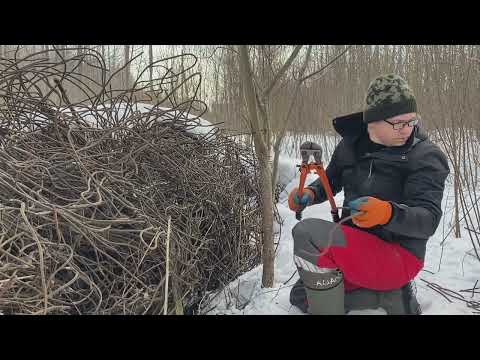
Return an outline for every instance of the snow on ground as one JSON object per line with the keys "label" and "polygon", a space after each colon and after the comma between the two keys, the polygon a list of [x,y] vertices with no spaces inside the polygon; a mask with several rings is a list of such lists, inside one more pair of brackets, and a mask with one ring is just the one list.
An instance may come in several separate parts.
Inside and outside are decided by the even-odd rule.
{"label": "snow on ground", "polygon": [[[99,126],[99,121],[107,119],[123,119],[133,116],[135,112],[142,114],[156,115],[162,121],[166,122],[173,121],[182,121],[182,127],[187,132],[208,138],[214,139],[217,127],[213,125],[207,120],[197,116],[178,109],[174,109],[145,103],[138,103],[128,104],[124,102],[120,102],[112,105],[98,105],[94,113],[91,108],[74,107],[74,109],[81,118],[91,125],[95,127]],[[61,109],[61,112],[71,116],[71,111],[69,107]]]}
{"label": "snow on ground", "polygon": [[[453,186],[449,185],[445,190],[443,202],[444,215],[436,232],[428,242],[424,270],[417,276],[416,281],[418,292],[417,296],[424,309],[426,314],[472,314],[472,310],[464,302],[455,300],[451,303],[441,295],[430,289],[424,281],[432,282],[446,288],[459,292],[463,290],[474,288],[476,282],[480,280],[480,263],[475,255],[473,246],[463,224],[461,228],[461,238],[455,238],[454,231],[450,232],[453,222]],[[466,292],[461,292],[468,301],[480,301],[480,295]]]}
{"label": "snow on ground", "polygon": [[[289,303],[289,291],[298,278],[293,261],[293,244],[291,230],[297,221],[293,212],[289,210],[287,203],[287,193],[298,184],[299,175],[294,173],[296,159],[285,157],[280,161],[285,172],[282,179],[291,179],[280,196],[278,209],[283,221],[281,236],[276,252],[275,265],[274,288],[261,288],[262,269],[261,265],[244,274],[232,282],[214,298],[208,314],[281,315],[303,315],[300,310]],[[424,269],[416,277],[417,298],[422,307],[424,315],[448,314],[472,314],[473,310],[464,302],[450,298],[451,302],[429,287],[425,281],[431,282],[459,293],[460,290],[471,289],[480,278],[480,262],[476,257],[466,230],[462,229],[462,237],[457,239],[452,231],[448,234],[452,224],[453,204],[453,186],[447,183],[443,199],[444,216],[435,234],[428,242]],[[314,217],[331,221],[329,203],[325,203],[308,207],[303,213],[303,218]],[[352,312],[348,315],[382,315],[387,314],[382,308]],[[461,291],[466,300],[480,302],[480,295]],[[335,197],[337,205],[343,204],[343,191]],[[308,175],[307,184],[315,179],[316,175]]]}

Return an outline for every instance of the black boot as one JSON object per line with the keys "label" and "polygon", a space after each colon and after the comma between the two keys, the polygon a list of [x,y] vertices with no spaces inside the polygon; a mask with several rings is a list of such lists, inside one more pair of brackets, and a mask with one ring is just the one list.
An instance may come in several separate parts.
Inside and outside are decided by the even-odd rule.
{"label": "black boot", "polygon": [[385,291],[380,291],[362,288],[356,289],[345,294],[345,302],[346,312],[353,310],[358,310],[382,308],[386,311],[388,315],[421,315],[421,308],[415,296],[415,292],[412,282],[405,285],[401,288]]}
{"label": "black boot", "polygon": [[290,303],[294,306],[298,307],[303,313],[307,313],[308,311],[308,304],[306,292],[303,281],[299,278],[295,284],[293,286],[290,292]]}
{"label": "black boot", "polygon": [[413,286],[413,281],[412,281],[407,284],[401,288],[402,292],[402,296],[407,316],[408,315],[421,315],[422,313],[421,307],[417,300],[415,295],[416,291],[416,287],[415,290]]}

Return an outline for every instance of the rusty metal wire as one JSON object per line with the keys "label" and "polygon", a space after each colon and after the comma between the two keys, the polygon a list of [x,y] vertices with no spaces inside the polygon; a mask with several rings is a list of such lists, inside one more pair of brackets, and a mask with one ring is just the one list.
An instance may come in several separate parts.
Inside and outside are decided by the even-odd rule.
{"label": "rusty metal wire", "polygon": [[422,278],[420,280],[427,284],[428,287],[438,293],[450,303],[457,302],[464,302],[468,309],[472,309],[472,313],[476,314],[480,313],[480,302],[470,299],[464,298],[466,297],[460,293],[463,292],[468,292],[472,293],[472,298],[478,288],[476,288],[478,281],[477,281],[472,289],[464,289],[457,292],[442,286],[433,282],[430,282]]}
{"label": "rusty metal wire", "polygon": [[[159,60],[152,65],[157,76],[153,82],[141,80],[150,70],[146,67],[127,89],[112,86],[123,67],[112,74],[99,53],[88,48],[69,56],[73,50],[54,49],[18,58],[0,60],[0,311],[6,314],[162,314],[165,295],[165,275],[167,218],[171,216],[168,314],[188,312],[211,291],[217,289],[259,264],[261,244],[261,204],[255,158],[252,149],[242,146],[212,128],[202,126],[200,117],[207,107],[197,99],[193,80],[200,81],[199,73],[191,73],[197,60],[190,54],[183,55],[181,72],[175,64],[176,57]],[[188,86],[191,91],[190,98],[180,97],[179,89]]]}

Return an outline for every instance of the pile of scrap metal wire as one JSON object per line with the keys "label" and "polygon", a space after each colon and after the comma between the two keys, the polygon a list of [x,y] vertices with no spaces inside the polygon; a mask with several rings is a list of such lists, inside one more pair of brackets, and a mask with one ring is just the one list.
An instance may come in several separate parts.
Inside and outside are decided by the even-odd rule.
{"label": "pile of scrap metal wire", "polygon": [[[205,109],[205,104],[195,99],[176,101],[175,96],[186,77],[174,70],[171,59],[162,59],[151,65],[159,76],[153,81],[141,81],[141,75],[128,90],[116,90],[111,86],[121,69],[111,76],[100,54],[88,48],[69,57],[68,52],[55,50],[0,60],[0,311],[7,314],[184,314],[209,297],[205,295],[259,264],[261,244],[261,206],[254,154],[250,148],[238,144],[199,117]],[[187,53],[184,63],[195,58]]]}

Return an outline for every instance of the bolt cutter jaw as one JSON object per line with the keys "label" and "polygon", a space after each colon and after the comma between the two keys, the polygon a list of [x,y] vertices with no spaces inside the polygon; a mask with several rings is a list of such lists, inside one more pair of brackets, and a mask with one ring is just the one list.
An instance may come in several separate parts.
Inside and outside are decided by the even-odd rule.
{"label": "bolt cutter jaw", "polygon": [[[331,188],[322,163],[322,149],[319,144],[312,142],[304,142],[300,147],[300,151],[302,159],[302,163],[300,166],[300,182],[298,190],[301,194],[303,192],[307,174],[313,172],[319,175],[321,182],[331,206],[331,212],[334,223],[339,221],[338,209],[336,206]],[[297,220],[301,220],[301,210],[296,215]],[[311,155],[314,159],[314,162],[309,162]]]}
{"label": "bolt cutter jaw", "polygon": [[322,162],[322,149],[320,145],[313,142],[304,142],[300,147],[300,151],[303,164],[307,164],[311,156],[315,157],[314,158],[314,162],[317,164],[321,164]]}

